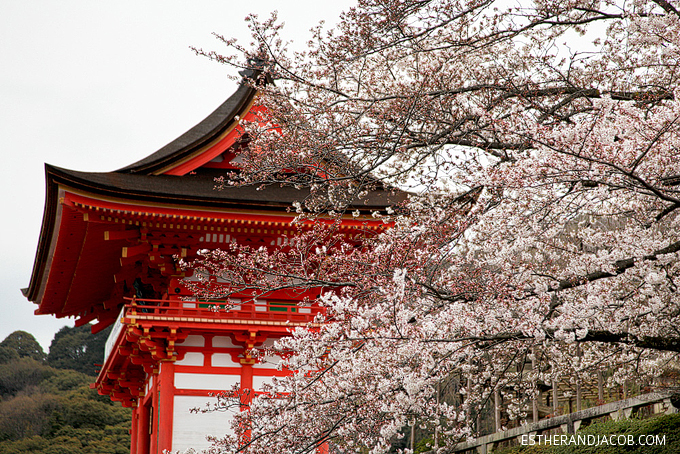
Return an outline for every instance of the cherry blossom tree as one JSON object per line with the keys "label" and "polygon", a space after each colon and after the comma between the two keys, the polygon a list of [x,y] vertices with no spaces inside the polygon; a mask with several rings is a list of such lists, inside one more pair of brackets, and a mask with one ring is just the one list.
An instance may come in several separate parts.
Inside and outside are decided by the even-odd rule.
{"label": "cherry blossom tree", "polygon": [[[510,418],[526,418],[521,399],[537,395],[539,384],[613,370],[610,384],[641,377],[650,383],[677,367],[680,344],[679,304],[680,110],[678,86],[680,55],[680,2],[669,0],[593,0],[502,2],[483,0],[360,0],[331,31],[319,26],[305,53],[289,52],[275,16],[263,22],[249,18],[254,39],[250,47],[222,37],[229,53],[196,51],[224,63],[257,70],[265,112],[258,122],[244,124],[249,142],[240,172],[225,176],[221,184],[282,184],[308,188],[310,194],[293,207],[300,214],[300,232],[285,249],[271,250],[234,245],[231,250],[207,252],[195,266],[230,283],[226,289],[264,293],[275,288],[317,289],[327,315],[313,327],[298,330],[275,346],[293,375],[278,381],[236,418],[237,438],[218,441],[216,449],[250,452],[310,452],[327,440],[340,452],[384,452],[414,423],[438,434],[440,451],[477,430],[474,419],[498,392],[504,396]],[[411,192],[409,202],[373,213],[367,222],[383,222],[389,229],[357,239],[337,234],[342,217],[367,218],[356,201],[392,187]],[[440,387],[455,379],[455,398],[440,399]]]}

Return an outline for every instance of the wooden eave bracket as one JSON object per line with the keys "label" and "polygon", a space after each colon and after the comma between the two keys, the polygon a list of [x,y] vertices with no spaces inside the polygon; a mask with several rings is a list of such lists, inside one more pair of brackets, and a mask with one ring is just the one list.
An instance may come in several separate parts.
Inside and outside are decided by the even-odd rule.
{"label": "wooden eave bracket", "polygon": [[131,229],[127,230],[108,230],[104,232],[104,237],[105,241],[120,240],[131,240],[140,238],[141,235],[139,229]]}

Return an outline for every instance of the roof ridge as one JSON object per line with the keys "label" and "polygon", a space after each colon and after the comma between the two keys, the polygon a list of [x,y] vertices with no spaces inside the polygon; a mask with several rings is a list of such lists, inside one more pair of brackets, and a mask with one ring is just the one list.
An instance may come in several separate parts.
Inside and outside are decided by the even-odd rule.
{"label": "roof ridge", "polygon": [[237,116],[242,116],[242,110],[249,106],[257,92],[257,86],[263,73],[261,69],[246,69],[240,73],[243,77],[237,90],[210,114],[182,135],[148,156],[136,162],[115,171],[117,173],[146,174],[160,174],[166,169],[176,163],[200,154],[203,146],[218,136],[238,121]]}

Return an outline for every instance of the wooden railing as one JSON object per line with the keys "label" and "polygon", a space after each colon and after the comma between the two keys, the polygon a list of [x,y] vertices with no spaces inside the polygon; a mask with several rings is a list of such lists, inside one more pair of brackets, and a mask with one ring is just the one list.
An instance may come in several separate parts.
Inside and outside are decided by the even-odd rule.
{"label": "wooden railing", "polygon": [[276,300],[272,301],[252,300],[248,302],[232,301],[170,300],[163,300],[144,298],[124,298],[129,302],[125,307],[124,317],[135,318],[142,318],[153,316],[168,318],[186,318],[210,320],[221,320],[225,319],[261,321],[276,321],[296,323],[308,323],[313,322],[318,313],[324,313],[324,308],[314,305],[298,305],[297,301],[287,300]]}

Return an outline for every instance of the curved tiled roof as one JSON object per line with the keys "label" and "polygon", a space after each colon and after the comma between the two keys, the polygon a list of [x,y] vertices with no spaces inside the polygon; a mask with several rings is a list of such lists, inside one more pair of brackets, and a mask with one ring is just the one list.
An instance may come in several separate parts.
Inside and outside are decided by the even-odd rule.
{"label": "curved tiled roof", "polygon": [[[224,169],[201,169],[197,172],[181,176],[166,175],[129,174],[117,172],[96,173],[92,172],[82,172],[46,165],[48,180],[66,184],[71,187],[102,195],[139,200],[186,205],[224,207],[237,205],[288,208],[293,201],[303,201],[309,194],[309,190],[305,188],[297,189],[291,186],[271,185],[262,186],[258,185],[227,187],[218,191],[215,187],[215,178],[225,175]],[[398,203],[403,200],[405,194],[400,192],[394,195],[388,190],[375,190],[351,203],[351,206],[365,210],[381,208]]]}
{"label": "curved tiled roof", "polygon": [[[250,111],[256,96],[258,83],[267,82],[258,68],[243,72],[244,80],[232,95],[205,119],[173,141],[150,155],[132,164],[112,172],[82,172],[46,165],[46,197],[42,227],[29,287],[23,291],[28,299],[39,304],[39,313],[53,313],[59,316],[74,315],[63,306],[70,297],[57,287],[63,283],[57,275],[77,266],[82,255],[81,245],[73,243],[73,239],[103,248],[97,256],[91,247],[93,255],[86,260],[109,261],[97,263],[98,267],[120,266],[105,254],[107,250],[123,247],[119,244],[108,245],[95,230],[103,228],[100,224],[87,222],[83,215],[63,208],[64,194],[71,193],[100,200],[104,203],[132,202],[159,210],[165,209],[222,211],[228,214],[242,209],[277,214],[287,212],[294,201],[303,202],[309,195],[309,190],[277,185],[228,187],[222,190],[215,190],[215,178],[228,173],[228,169],[203,166],[214,157],[212,153],[222,153],[236,141],[238,122]],[[365,213],[404,201],[406,193],[377,184],[375,189],[364,196],[348,202],[350,208]],[[57,243],[65,245],[60,249],[59,270],[51,271]],[[43,298],[49,275],[57,281],[48,297]],[[81,286],[92,293],[82,297],[95,298],[99,287],[89,284]],[[74,273],[69,279],[83,279],[83,270],[78,278]],[[342,156],[334,159],[343,164]],[[102,304],[93,300],[92,304]],[[112,285],[107,279],[108,288]]]}

